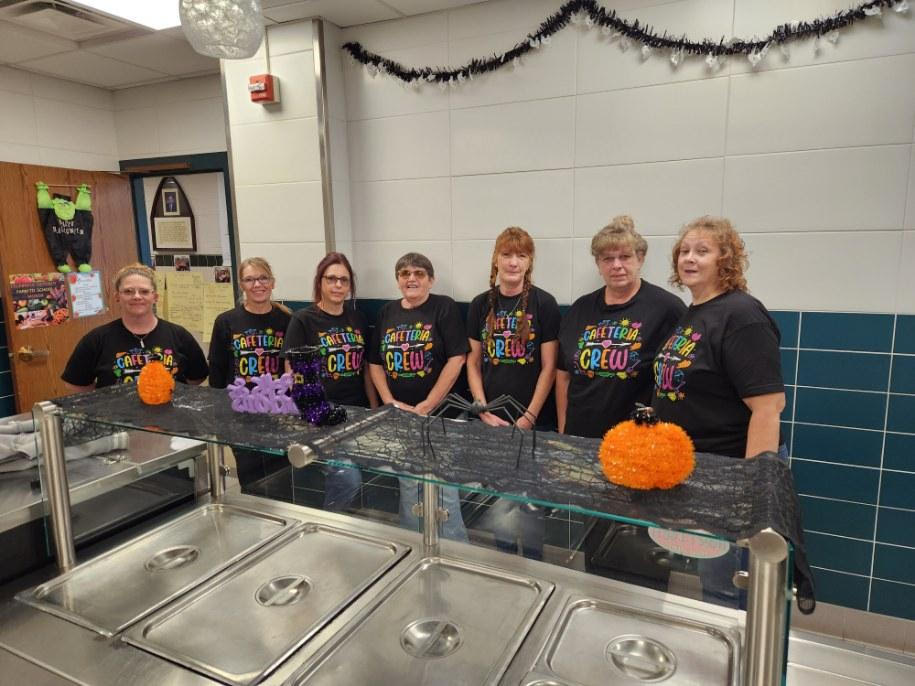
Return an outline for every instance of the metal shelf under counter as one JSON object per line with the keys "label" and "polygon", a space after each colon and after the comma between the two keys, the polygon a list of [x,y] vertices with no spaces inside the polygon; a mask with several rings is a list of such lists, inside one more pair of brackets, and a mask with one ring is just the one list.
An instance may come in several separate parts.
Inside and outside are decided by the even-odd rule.
{"label": "metal shelf under counter", "polygon": [[[128,448],[68,461],[67,466],[70,500],[73,505],[75,537],[78,542],[97,537],[105,531],[130,519],[130,514],[163,506],[178,496],[186,497],[191,488],[165,476],[149,479],[183,462],[197,459],[203,451],[203,444],[197,441],[140,431],[128,431]],[[0,566],[0,581],[9,580],[51,559],[44,534],[44,519],[47,514],[47,503],[41,487],[38,467],[7,473],[0,482],[0,540],[5,550],[16,550],[17,554],[6,558]],[[118,497],[119,489],[131,488],[129,498]],[[129,500],[127,511],[117,506]],[[19,417],[26,420],[30,415],[24,414]]]}

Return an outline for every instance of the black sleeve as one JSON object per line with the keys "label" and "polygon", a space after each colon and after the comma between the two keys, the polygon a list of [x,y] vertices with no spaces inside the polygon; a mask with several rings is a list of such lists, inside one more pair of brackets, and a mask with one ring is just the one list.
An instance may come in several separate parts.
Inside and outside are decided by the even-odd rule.
{"label": "black sleeve", "polygon": [[61,376],[61,380],[76,386],[88,386],[96,382],[95,372],[100,352],[100,342],[96,329],[88,333],[78,342],[69,359]]}
{"label": "black sleeve", "polygon": [[486,294],[476,296],[471,302],[468,311],[466,332],[466,336],[470,339],[481,341],[481,324],[483,304],[487,302]]}
{"label": "black sleeve", "polygon": [[449,358],[469,352],[470,348],[458,306],[456,302],[449,298],[443,302],[443,305],[438,326],[446,357]]}
{"label": "black sleeve", "polygon": [[184,356],[186,360],[186,368],[184,372],[184,377],[189,381],[201,381],[208,377],[208,365],[204,354],[200,346],[191,334],[184,327],[178,327],[178,338],[180,345],[180,351]]}
{"label": "black sleeve", "polygon": [[285,335],[283,351],[299,347],[310,344],[308,338],[308,332],[304,320],[297,314],[290,319]]}
{"label": "black sleeve", "polygon": [[234,375],[230,371],[232,362],[229,350],[230,334],[228,321],[225,313],[218,317],[214,323],[209,350],[209,385],[214,388],[226,388]]}
{"label": "black sleeve", "polygon": [[723,363],[728,377],[735,388],[740,398],[744,398],[784,391],[781,369],[777,335],[770,324],[761,322],[747,325],[733,332],[728,332],[722,343],[723,351]]}
{"label": "black sleeve", "polygon": [[541,328],[541,332],[540,343],[550,342],[558,339],[560,330],[561,316],[558,305],[554,297],[542,291],[541,308],[539,315]]}
{"label": "black sleeve", "polygon": [[561,319],[560,323],[558,336],[559,342],[559,348],[557,360],[557,370],[562,371],[568,371],[566,362],[567,352],[563,344],[568,338],[569,335],[568,330],[574,326],[576,312],[574,304]]}

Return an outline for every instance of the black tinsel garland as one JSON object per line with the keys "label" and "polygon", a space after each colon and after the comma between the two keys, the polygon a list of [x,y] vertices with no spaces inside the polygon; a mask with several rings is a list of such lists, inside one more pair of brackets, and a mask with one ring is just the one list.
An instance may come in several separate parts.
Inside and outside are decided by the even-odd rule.
{"label": "black tinsel garland", "polygon": [[842,28],[881,13],[883,8],[895,7],[899,11],[907,11],[907,0],[872,0],[824,18],[783,24],[778,26],[764,39],[726,41],[723,37],[717,42],[707,38],[698,43],[685,37],[675,38],[665,33],[658,35],[651,27],[641,25],[638,19],[630,22],[620,18],[614,10],[607,10],[599,5],[596,0],[569,0],[555,13],[542,22],[536,32],[528,34],[524,40],[502,54],[496,54],[484,59],[474,59],[460,67],[448,69],[431,67],[411,68],[367,50],[358,42],[347,42],[341,47],[361,64],[392,76],[404,82],[459,83],[478,75],[494,71],[517,61],[526,54],[550,42],[551,36],[577,20],[580,14],[586,15],[585,22],[639,43],[651,49],[669,49],[672,53],[672,60],[676,66],[684,55],[705,56],[714,63],[718,57],[741,55],[760,58],[768,51],[770,45],[832,34]]}

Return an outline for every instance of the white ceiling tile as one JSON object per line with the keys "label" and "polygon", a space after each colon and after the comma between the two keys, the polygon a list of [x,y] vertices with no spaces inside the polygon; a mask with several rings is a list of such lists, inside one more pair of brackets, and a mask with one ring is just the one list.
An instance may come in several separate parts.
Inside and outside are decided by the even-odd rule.
{"label": "white ceiling tile", "polygon": [[384,0],[386,4],[405,14],[410,15],[425,13],[435,11],[450,9],[466,5],[480,3],[482,0]]}
{"label": "white ceiling tile", "polygon": [[74,51],[25,62],[20,65],[24,68],[83,83],[110,88],[129,85],[161,78],[169,76],[164,72],[150,70],[85,51]]}
{"label": "white ceiling tile", "polygon": [[5,22],[0,22],[0,62],[13,63],[45,56],[69,50],[75,50],[78,46],[76,42],[52,36],[48,34],[32,30]]}
{"label": "white ceiling tile", "polygon": [[215,73],[219,71],[219,60],[202,55],[193,50],[186,40],[174,38],[157,33],[114,42],[96,45],[86,49],[90,52],[134,65],[162,72],[171,75],[185,75],[209,72]]}
{"label": "white ceiling tile", "polygon": [[396,18],[402,16],[388,5],[374,0],[349,0],[344,3],[339,0],[310,0],[295,2],[287,0],[268,0],[263,3],[263,12],[266,17],[278,22],[284,22],[313,17],[321,17],[337,25],[342,27]]}

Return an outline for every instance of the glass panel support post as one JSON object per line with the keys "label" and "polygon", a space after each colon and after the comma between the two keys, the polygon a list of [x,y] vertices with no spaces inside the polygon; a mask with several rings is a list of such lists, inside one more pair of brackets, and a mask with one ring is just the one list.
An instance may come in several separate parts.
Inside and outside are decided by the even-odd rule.
{"label": "glass panel support post", "polygon": [[58,407],[51,402],[43,401],[35,404],[33,410],[39,429],[42,445],[42,454],[41,465],[50,513],[52,536],[58,568],[61,573],[69,571],[76,563],[76,559],[72,528],[69,487],[66,465],[62,425]]}
{"label": "glass panel support post", "polygon": [[748,686],[781,686],[782,682],[786,642],[787,598],[786,580],[787,576],[788,545],[784,538],[770,527],[754,535],[746,542],[749,549],[749,582],[746,621],[746,637],[742,683]]}
{"label": "glass panel support post", "polygon": [[221,443],[208,442],[206,447],[207,457],[207,463],[209,478],[210,492],[212,499],[220,499],[224,494],[226,489],[224,447]]}
{"label": "glass panel support post", "polygon": [[[422,505],[423,539],[424,553],[428,555],[437,555],[439,550],[439,531],[438,526],[441,513],[438,506],[440,491],[438,484],[425,479],[422,490],[423,496]],[[431,477],[427,474],[427,479]]]}

